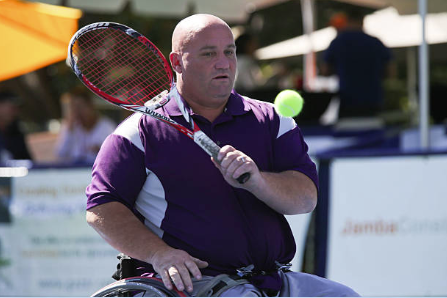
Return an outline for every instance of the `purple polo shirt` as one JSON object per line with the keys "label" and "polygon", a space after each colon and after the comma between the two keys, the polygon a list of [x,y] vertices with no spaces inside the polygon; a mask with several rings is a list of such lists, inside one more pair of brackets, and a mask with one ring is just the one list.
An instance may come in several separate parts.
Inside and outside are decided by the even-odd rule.
{"label": "purple polo shirt", "polygon": [[[258,271],[275,271],[275,261],[282,263],[289,262],[295,254],[295,242],[290,228],[284,216],[276,212],[247,191],[231,187],[223,178],[206,153],[190,139],[165,123],[137,113],[128,118],[104,142],[93,167],[92,182],[87,188],[87,209],[112,201],[121,202],[133,211],[147,226],[170,246],[187,251],[191,255],[208,262],[210,266],[202,270],[202,274],[215,276],[222,273],[235,274],[237,269],[253,264]],[[221,146],[228,144],[250,156],[256,163],[261,171],[276,172],[294,169],[305,174],[318,186],[316,167],[307,154],[307,146],[299,129],[292,118],[278,117],[272,104],[243,97],[234,92],[230,97],[225,111],[212,123],[199,115],[190,112],[196,123],[208,136]],[[182,124],[186,124],[174,100],[156,111]],[[148,264],[143,263],[142,274],[153,270]]]}

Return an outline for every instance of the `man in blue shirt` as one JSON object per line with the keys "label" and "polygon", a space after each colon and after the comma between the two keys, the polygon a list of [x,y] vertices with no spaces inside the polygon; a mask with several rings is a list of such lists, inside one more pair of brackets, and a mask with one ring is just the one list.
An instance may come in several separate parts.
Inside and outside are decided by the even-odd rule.
{"label": "man in blue shirt", "polygon": [[350,117],[375,116],[383,109],[384,97],[382,83],[384,77],[389,73],[390,69],[391,52],[380,40],[367,34],[363,30],[363,14],[353,10],[347,12],[347,23],[344,28],[340,28],[336,38],[332,42],[324,54],[324,64],[322,68],[322,75],[336,74],[339,79],[339,97],[340,101],[339,118]]}

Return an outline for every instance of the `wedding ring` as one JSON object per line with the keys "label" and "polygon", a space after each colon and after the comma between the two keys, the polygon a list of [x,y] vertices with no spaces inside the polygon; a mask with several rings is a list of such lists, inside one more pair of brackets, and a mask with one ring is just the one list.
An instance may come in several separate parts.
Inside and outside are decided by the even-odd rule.
{"label": "wedding ring", "polygon": [[244,157],[242,157],[241,160],[244,164],[246,161]]}

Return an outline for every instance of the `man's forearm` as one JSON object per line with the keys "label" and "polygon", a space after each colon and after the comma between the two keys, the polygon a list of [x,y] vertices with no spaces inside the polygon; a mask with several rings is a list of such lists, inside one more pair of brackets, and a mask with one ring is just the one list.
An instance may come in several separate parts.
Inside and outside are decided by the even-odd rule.
{"label": "man's forearm", "polygon": [[297,171],[287,171],[279,173],[260,172],[262,178],[251,191],[255,196],[276,211],[282,214],[296,214],[309,213],[315,208],[317,201],[317,190],[315,185],[312,180],[305,175]]}
{"label": "man's forearm", "polygon": [[155,234],[146,227],[127,207],[120,203],[116,202],[111,202],[94,207],[87,211],[87,222],[113,247],[119,251],[133,258],[150,263],[153,253],[168,246]]}

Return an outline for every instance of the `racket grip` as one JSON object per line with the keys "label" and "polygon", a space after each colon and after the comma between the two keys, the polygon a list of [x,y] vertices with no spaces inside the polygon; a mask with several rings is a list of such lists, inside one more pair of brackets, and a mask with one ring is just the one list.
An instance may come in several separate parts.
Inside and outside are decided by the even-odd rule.
{"label": "racket grip", "polygon": [[[198,131],[194,133],[194,141],[204,150],[211,156],[220,164],[220,162],[217,158],[218,152],[220,151],[220,147],[205,134],[201,131]],[[236,179],[240,184],[244,184],[245,182],[249,180],[250,176],[249,172],[243,174]]]}

